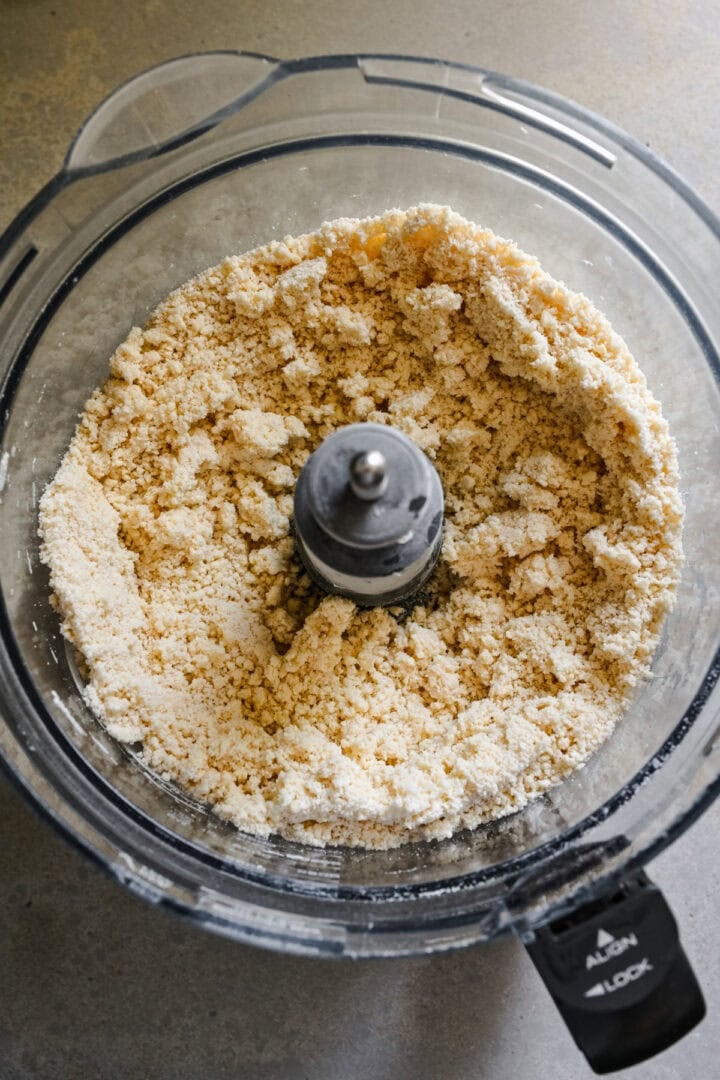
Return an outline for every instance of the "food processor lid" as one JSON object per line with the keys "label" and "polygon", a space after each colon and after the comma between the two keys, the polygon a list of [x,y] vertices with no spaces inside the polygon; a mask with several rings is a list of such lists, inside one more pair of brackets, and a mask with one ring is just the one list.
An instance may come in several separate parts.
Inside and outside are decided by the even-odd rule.
{"label": "food processor lid", "polygon": [[[503,178],[561,201],[580,219],[612,235],[660,289],[716,378],[719,371],[720,320],[712,285],[720,268],[720,227],[711,212],[671,171],[638,143],[603,120],[545,91],[485,70],[428,59],[391,56],[318,57],[282,62],[266,57],[229,52],[183,57],[146,72],[111,95],[86,122],[70,149],[63,170],[22,212],[0,240],[0,328],[6,360],[0,410],[3,438],[0,479],[6,501],[19,496],[12,411],[27,367],[47,325],[102,256],[123,236],[184,193],[238,169],[303,153],[368,147],[434,154],[442,161],[449,202],[456,192],[451,167],[456,161],[498,171]],[[466,871],[450,856],[433,878],[424,877],[416,855],[398,856],[390,885],[362,881],[373,860],[360,858],[356,877],[349,877],[340,853],[327,861],[324,878],[290,849],[274,854],[270,843],[266,872],[207,849],[199,838],[186,839],[134,808],[131,791],[121,792],[76,746],[75,719],[62,701],[41,694],[27,670],[13,614],[15,599],[5,588],[0,609],[0,685],[7,707],[7,724],[0,726],[0,748],[13,776],[62,828],[146,899],[176,907],[231,936],[297,951],[389,955],[467,944],[513,928],[523,935],[585,902],[658,853],[702,811],[720,791],[718,729],[720,656],[716,653],[705,667],[690,702],[665,740],[623,787],[549,841],[483,871]],[[283,898],[284,923],[267,901],[268,892]],[[367,900],[382,936],[367,933]],[[278,113],[272,96],[286,88]]]}

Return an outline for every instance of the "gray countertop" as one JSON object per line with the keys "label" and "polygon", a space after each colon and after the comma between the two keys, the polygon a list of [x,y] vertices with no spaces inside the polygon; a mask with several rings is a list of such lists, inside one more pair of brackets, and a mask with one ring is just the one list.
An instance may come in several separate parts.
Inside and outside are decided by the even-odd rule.
{"label": "gray countertop", "polygon": [[[466,1080],[534,1080],[539,1075],[575,1080],[591,1076],[521,947],[511,940],[435,958],[354,963],[280,957],[212,938],[126,894],[57,838],[4,781],[0,781],[0,961],[3,1003],[0,1012],[0,1080],[125,1080],[246,1077],[256,1080]],[[358,51],[435,55],[492,68],[537,82],[610,117],[671,163],[720,212],[720,7],[700,0],[454,0],[449,13],[427,0],[174,0],[116,3],[109,0],[0,0],[0,226],[4,225],[58,168],[70,137],[96,102],[127,76],[162,59],[195,50],[234,48],[281,56]],[[698,1029],[665,1054],[624,1074],[630,1080],[720,1077],[720,869],[715,857],[719,804],[650,868],[679,917],[687,951],[703,983],[710,1015]]]}

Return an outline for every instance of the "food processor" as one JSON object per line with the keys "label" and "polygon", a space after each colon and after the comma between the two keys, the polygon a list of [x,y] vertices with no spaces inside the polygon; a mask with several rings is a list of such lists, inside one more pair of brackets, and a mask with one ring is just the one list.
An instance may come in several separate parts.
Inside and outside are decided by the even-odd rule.
{"label": "food processor", "polygon": [[[578,1044],[597,1072],[621,1068],[664,1048],[702,1019],[704,1006],[669,907],[642,869],[705,810],[720,789],[720,581],[718,469],[720,458],[720,314],[715,295],[720,266],[720,223],[674,173],[626,134],[585,110],[525,83],[465,65],[401,56],[328,56],[286,61],[226,51],[182,57],[146,72],[113,92],[78,132],[61,171],[16,218],[0,241],[1,439],[0,751],[10,777],[64,833],[131,891],[228,937],[296,954],[361,957],[428,954],[515,933],[526,946]],[[442,203],[536,255],[547,272],[588,295],[625,339],[657,396],[677,442],[686,515],[684,572],[647,679],[614,732],[586,765],[519,813],[443,841],[411,844],[386,852],[317,847],[241,833],[144,767],[138,748],[112,740],[83,703],[81,677],[50,605],[47,572],[39,560],[37,500],[57,469],[89,392],[105,380],[111,352],[170,291],[228,254],[315,229],[326,219],[367,216],[423,202]],[[376,458],[356,463],[356,485],[383,484]],[[432,543],[409,578],[433,561]]]}

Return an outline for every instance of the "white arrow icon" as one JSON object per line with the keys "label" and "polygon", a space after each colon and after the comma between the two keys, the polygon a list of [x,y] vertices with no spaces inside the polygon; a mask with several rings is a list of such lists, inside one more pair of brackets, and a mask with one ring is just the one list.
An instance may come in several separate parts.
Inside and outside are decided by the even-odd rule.
{"label": "white arrow icon", "polygon": [[597,948],[602,948],[612,943],[615,939],[612,935],[603,929],[599,929],[597,936]]}
{"label": "white arrow icon", "polygon": [[604,995],[606,992],[603,983],[599,982],[583,993],[585,997],[595,997]]}

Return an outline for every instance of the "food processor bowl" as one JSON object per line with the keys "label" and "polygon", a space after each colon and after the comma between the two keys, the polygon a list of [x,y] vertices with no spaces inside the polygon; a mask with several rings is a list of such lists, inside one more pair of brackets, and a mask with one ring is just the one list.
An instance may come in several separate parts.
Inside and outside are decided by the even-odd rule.
{"label": "food processor bowl", "polygon": [[[530,943],[540,929],[619,889],[707,807],[720,788],[719,598],[720,313],[714,293],[720,270],[720,226],[707,208],[666,166],[623,132],[577,106],[527,84],[466,65],[396,56],[328,56],[284,62],[261,56],[227,52],[183,57],[146,72],[111,94],[77,134],[60,173],[13,222],[0,243],[0,340],[2,344],[0,620],[0,751],[15,781],[67,835],[131,890],[232,938],[294,953],[363,957],[429,953],[488,940],[512,930]],[[172,289],[229,254],[316,228],[324,219],[373,215],[427,201],[445,204],[537,255],[546,271],[592,299],[626,341],[658,397],[677,441],[686,515],[683,577],[648,678],[613,734],[585,766],[517,814],[448,839],[379,852],[310,846],[240,833],[181,791],[146,771],[137,751],[112,740],[82,702],[81,681],[50,604],[47,572],[39,560],[37,501],[62,458],[86,398],[106,377],[110,353]]]}

